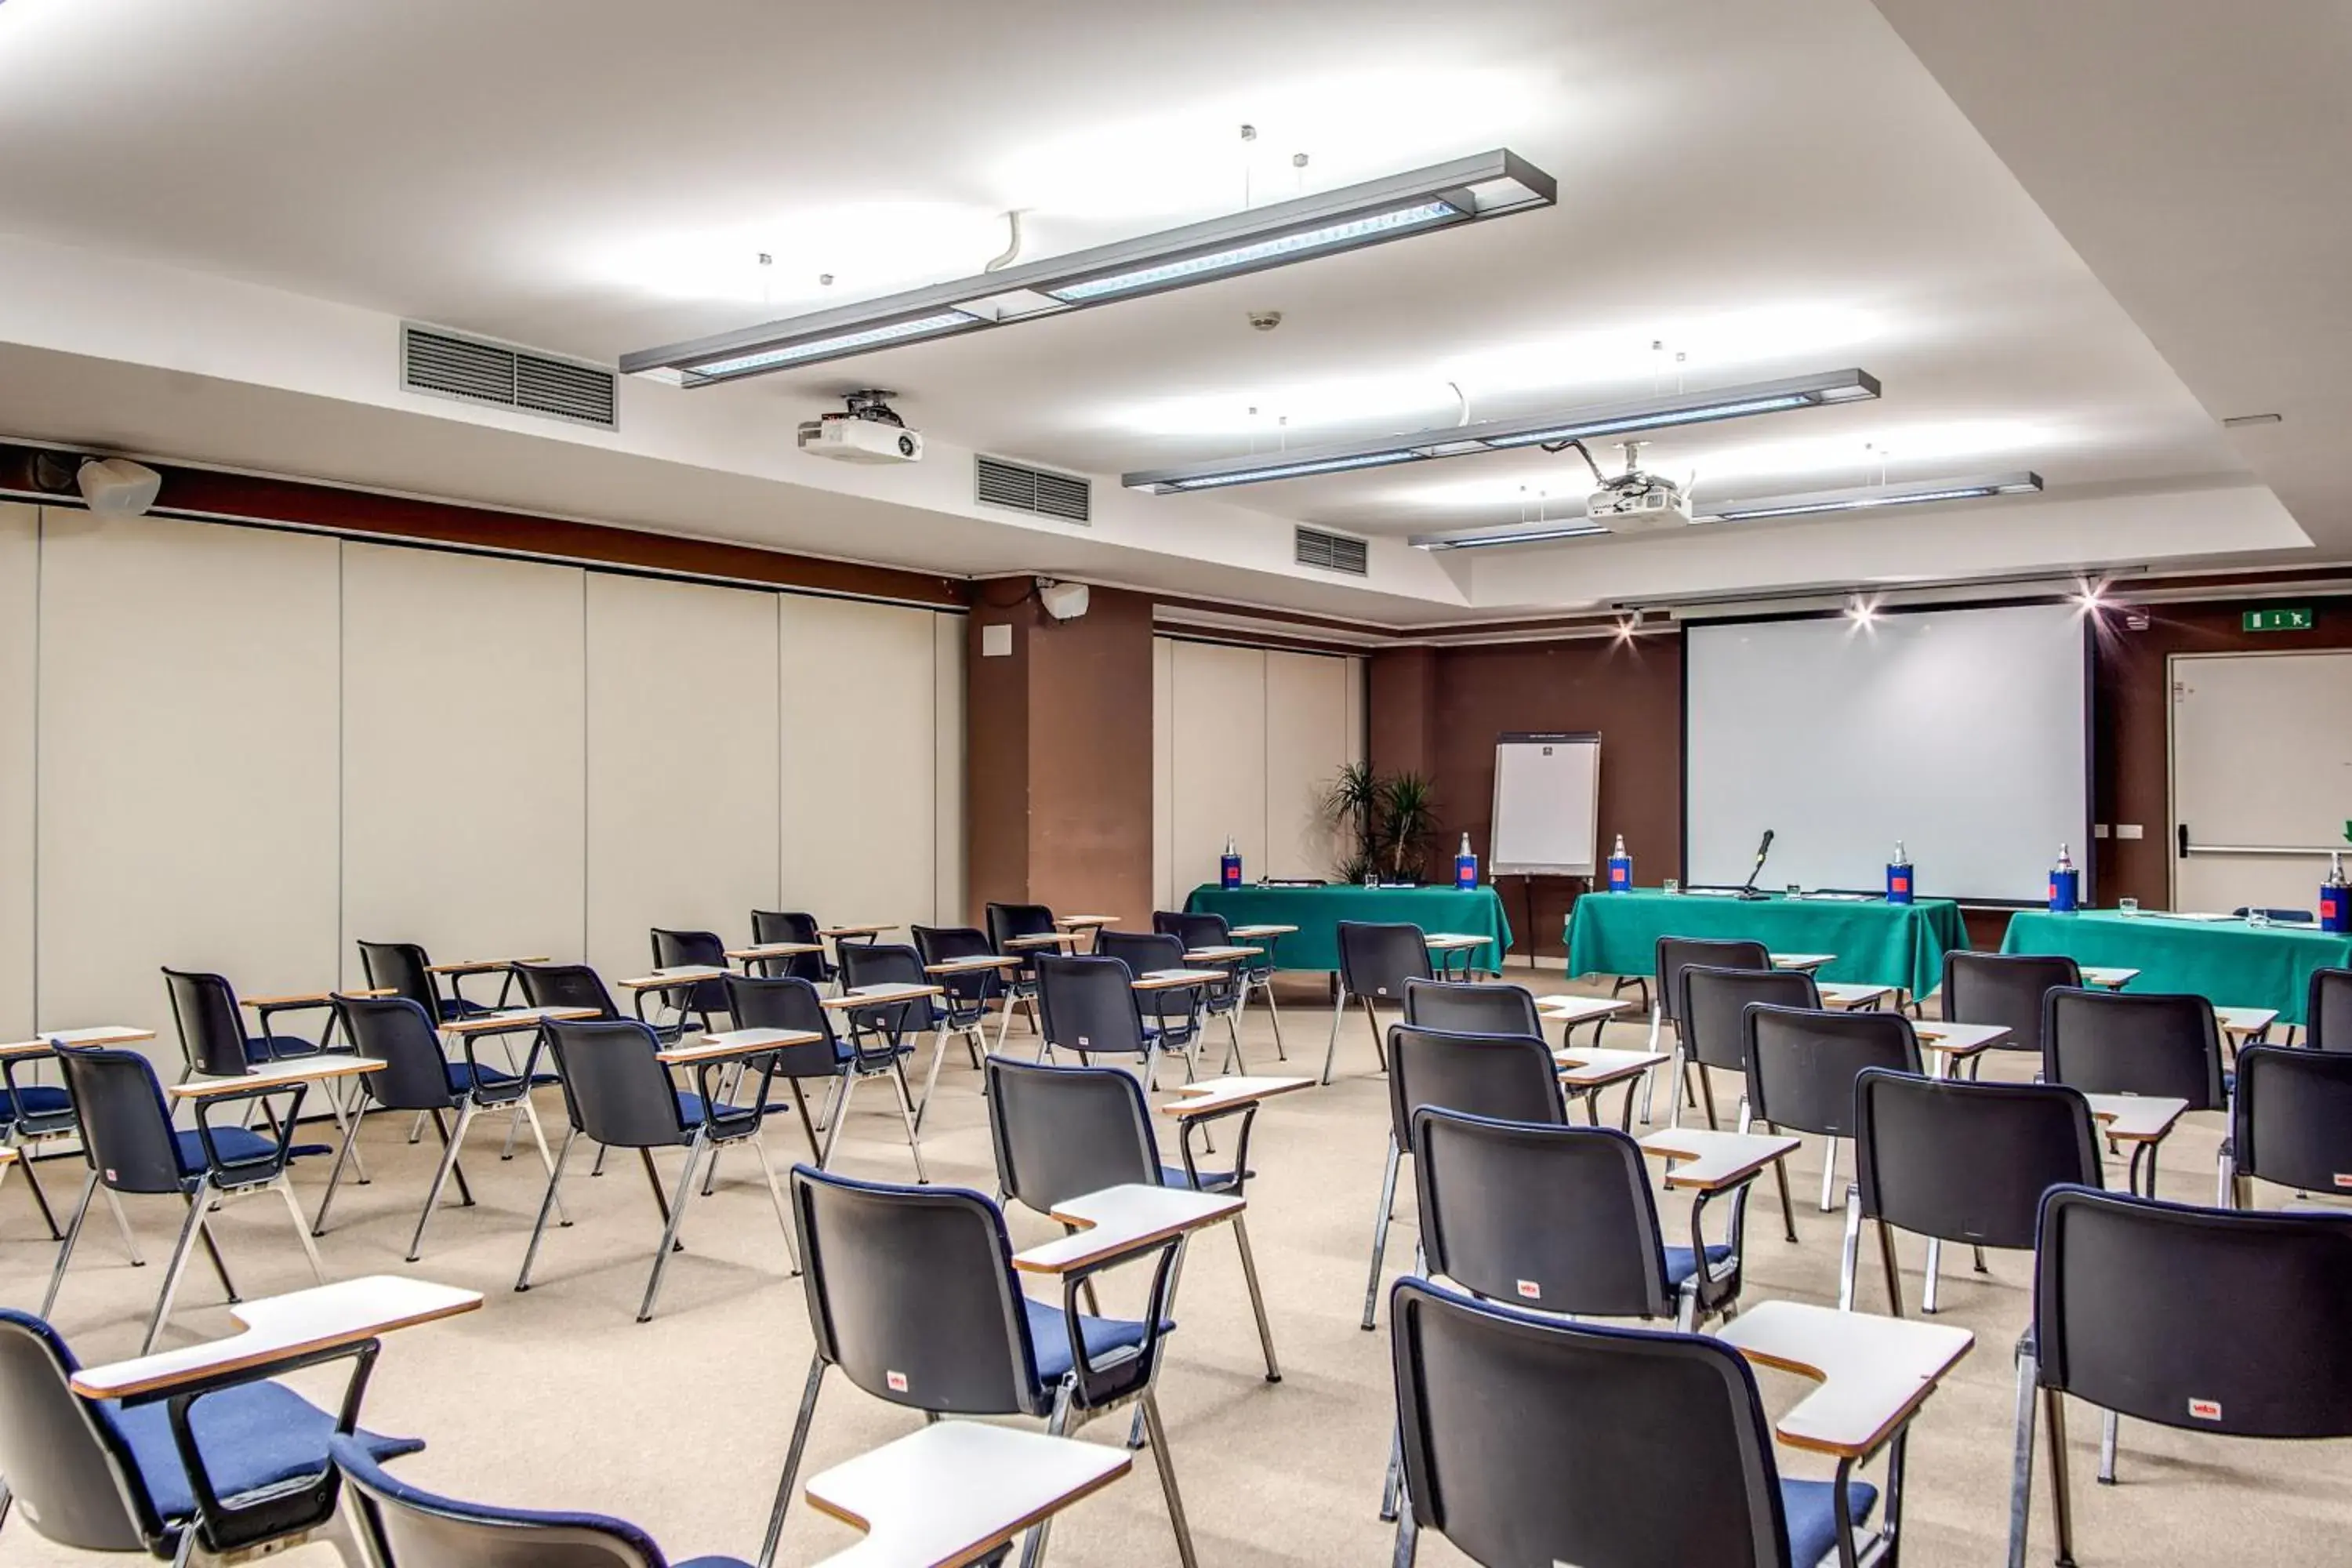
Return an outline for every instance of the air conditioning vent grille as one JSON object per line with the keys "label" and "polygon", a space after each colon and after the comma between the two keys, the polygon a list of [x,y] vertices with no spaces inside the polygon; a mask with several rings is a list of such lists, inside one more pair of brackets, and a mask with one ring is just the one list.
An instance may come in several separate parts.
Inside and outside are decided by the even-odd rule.
{"label": "air conditioning vent grille", "polygon": [[515,408],[610,429],[617,425],[617,377],[613,371],[434,329],[404,324],[402,335],[402,384],[408,390]]}
{"label": "air conditioning vent grille", "polygon": [[1302,526],[1295,528],[1295,561],[1299,564],[1319,569],[1361,576],[1368,575],[1368,541],[1359,538]]}
{"label": "air conditioning vent grille", "polygon": [[1090,523],[1090,482],[1082,479],[986,457],[975,457],[975,498],[978,502],[1084,524]]}

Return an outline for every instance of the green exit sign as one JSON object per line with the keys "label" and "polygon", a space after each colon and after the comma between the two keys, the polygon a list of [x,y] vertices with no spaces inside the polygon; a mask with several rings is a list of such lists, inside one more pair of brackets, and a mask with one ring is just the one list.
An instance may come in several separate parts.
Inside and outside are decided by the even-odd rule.
{"label": "green exit sign", "polygon": [[2308,607],[2252,609],[2243,611],[2242,620],[2242,630],[2249,633],[2310,630],[2314,625],[2314,612]]}

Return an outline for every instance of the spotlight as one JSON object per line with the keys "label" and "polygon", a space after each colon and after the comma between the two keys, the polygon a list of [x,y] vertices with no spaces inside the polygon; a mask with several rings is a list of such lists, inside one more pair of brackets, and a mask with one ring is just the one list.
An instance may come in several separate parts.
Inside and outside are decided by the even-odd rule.
{"label": "spotlight", "polygon": [[2095,613],[2106,606],[2104,595],[2104,584],[2084,581],[2078,584],[2078,591],[2074,597],[2080,614],[2087,615]]}
{"label": "spotlight", "polygon": [[1873,603],[1863,595],[1857,593],[1849,595],[1846,599],[1845,613],[1857,626],[1867,626],[1875,620],[1875,608]]}

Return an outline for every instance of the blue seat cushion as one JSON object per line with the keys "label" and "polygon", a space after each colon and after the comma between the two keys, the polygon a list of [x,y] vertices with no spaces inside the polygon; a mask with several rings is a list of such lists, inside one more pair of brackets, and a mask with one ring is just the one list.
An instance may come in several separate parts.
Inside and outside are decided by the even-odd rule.
{"label": "blue seat cushion", "polygon": [[246,1042],[246,1053],[248,1062],[257,1063],[284,1058],[318,1055],[321,1049],[316,1043],[301,1037],[272,1034],[264,1036],[248,1036]]}
{"label": "blue seat cushion", "polygon": [[723,1555],[712,1555],[698,1557],[671,1564],[671,1568],[751,1568],[751,1564],[740,1559]]}
{"label": "blue seat cushion", "polygon": [[1164,1165],[1160,1166],[1160,1182],[1163,1186],[1213,1193],[1223,1192],[1235,1184],[1235,1172],[1202,1170],[1196,1184],[1181,1165]]}
{"label": "blue seat cushion", "polygon": [[[705,1101],[701,1096],[691,1091],[677,1091],[680,1117],[690,1130],[705,1117]],[[751,1115],[754,1108],[723,1102],[710,1105],[709,1113],[722,1118]],[[772,1101],[761,1109],[766,1113],[781,1112],[790,1109],[790,1101]]]}
{"label": "blue seat cushion", "polygon": [[[226,1498],[326,1469],[334,1418],[280,1384],[260,1383],[229,1388],[199,1400],[192,1408],[192,1428],[215,1492]],[[173,1442],[165,1405],[162,1402],[127,1408],[111,1400],[98,1403],[99,1416],[121,1435],[160,1515],[167,1521],[185,1519],[194,1511],[194,1493]],[[422,1449],[422,1440],[387,1437],[361,1430],[355,1436],[379,1459]]]}
{"label": "blue seat cushion", "polygon": [[460,996],[441,998],[439,1005],[440,1018],[445,1022],[467,1018],[490,1012],[491,1008],[486,1005]]}
{"label": "blue seat cushion", "polygon": [[445,1071],[451,1094],[463,1094],[471,1089],[493,1090],[515,1086],[519,1075],[496,1068],[459,1061],[445,1062]]}
{"label": "blue seat cushion", "polygon": [[26,1085],[13,1096],[4,1089],[0,1089],[0,1123],[5,1123],[19,1114],[34,1117],[48,1117],[69,1111],[71,1105],[70,1098],[63,1089],[46,1085]]}
{"label": "blue seat cushion", "polygon": [[[1050,1391],[1074,1368],[1064,1310],[1024,1296],[1024,1300],[1041,1390]],[[1080,1331],[1090,1362],[1117,1350],[1141,1344],[1148,1326],[1142,1321],[1079,1315]],[[1172,1321],[1162,1321],[1162,1333],[1175,1328]]]}
{"label": "blue seat cushion", "polygon": [[[236,1164],[268,1158],[276,1152],[276,1139],[249,1130],[225,1126],[212,1129],[213,1146],[225,1164]],[[205,1149],[198,1132],[192,1131],[174,1132],[183,1173],[193,1177],[206,1169]],[[320,1144],[296,1144],[289,1152],[289,1158],[331,1153],[330,1146]]]}
{"label": "blue seat cushion", "polygon": [[[1666,1282],[1669,1289],[1678,1289],[1697,1272],[1695,1256],[1692,1248],[1669,1245],[1664,1247]],[[1721,1244],[1709,1244],[1706,1249],[1707,1261],[1711,1266],[1720,1264],[1731,1255],[1729,1246]]]}
{"label": "blue seat cushion", "polygon": [[[1815,1568],[1825,1557],[1833,1558],[1838,1535],[1834,1505],[1834,1483],[1783,1478],[1780,1485],[1790,1546],[1790,1568]],[[1849,1482],[1848,1499],[1853,1519],[1857,1525],[1869,1520],[1878,1498],[1877,1489],[1867,1482]]]}

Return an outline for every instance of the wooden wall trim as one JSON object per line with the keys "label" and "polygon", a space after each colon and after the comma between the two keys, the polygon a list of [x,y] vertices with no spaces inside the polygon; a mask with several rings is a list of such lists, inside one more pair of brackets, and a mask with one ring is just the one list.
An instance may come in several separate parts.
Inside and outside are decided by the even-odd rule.
{"label": "wooden wall trim", "polygon": [[[154,513],[203,520],[298,527],[350,536],[493,552],[940,608],[964,608],[970,601],[970,584],[962,578],[801,555],[782,551],[293,480],[155,462],[164,479]],[[79,496],[40,492],[32,471],[40,448],[0,442],[0,493],[13,492],[45,504],[80,505]]]}

